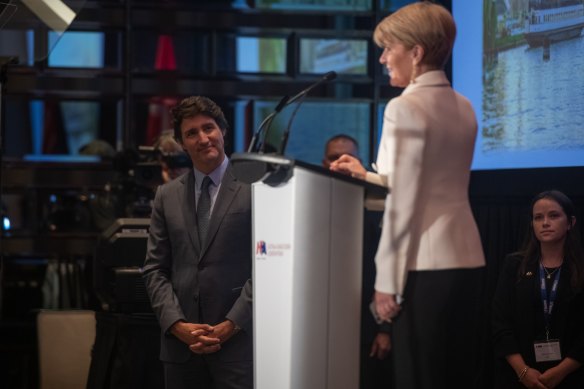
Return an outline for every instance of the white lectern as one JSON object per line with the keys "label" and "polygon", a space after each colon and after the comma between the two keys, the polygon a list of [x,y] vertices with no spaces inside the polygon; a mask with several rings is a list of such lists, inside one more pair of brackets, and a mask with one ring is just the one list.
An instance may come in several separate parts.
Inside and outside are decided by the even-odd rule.
{"label": "white lectern", "polygon": [[262,178],[246,179],[252,183],[253,213],[254,361],[255,389],[357,389],[359,385],[359,361],[363,206],[366,184],[361,181],[338,175],[316,166],[279,157],[253,154],[239,154],[231,157],[236,170],[254,173]]}

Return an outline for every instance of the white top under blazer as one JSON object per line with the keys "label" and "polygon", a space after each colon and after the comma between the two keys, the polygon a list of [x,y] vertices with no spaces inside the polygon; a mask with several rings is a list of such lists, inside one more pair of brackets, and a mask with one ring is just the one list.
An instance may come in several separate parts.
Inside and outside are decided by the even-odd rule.
{"label": "white top under blazer", "polygon": [[385,200],[382,233],[375,259],[377,270],[375,289],[380,292],[402,295],[405,287],[407,272],[411,270],[433,270],[482,267],[485,263],[480,237],[468,200],[468,187],[477,129],[476,117],[468,99],[453,90],[444,72],[439,70],[422,74],[397,97],[391,100],[385,108],[382,133],[377,160],[378,174],[368,173],[366,179],[371,182],[387,185],[391,191]]}

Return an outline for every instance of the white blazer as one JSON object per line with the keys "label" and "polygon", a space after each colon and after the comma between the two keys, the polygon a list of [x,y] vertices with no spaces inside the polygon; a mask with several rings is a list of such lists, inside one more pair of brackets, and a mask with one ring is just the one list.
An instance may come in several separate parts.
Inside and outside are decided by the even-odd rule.
{"label": "white blazer", "polygon": [[431,71],[421,75],[397,97],[391,100],[385,108],[382,135],[377,158],[378,175],[367,173],[367,180],[378,183],[384,183],[392,190],[385,200],[382,233],[375,260],[377,268],[375,289],[380,292],[403,295],[408,270],[432,270],[462,268],[473,268],[484,266],[485,262],[479,234],[468,200],[468,187],[477,129],[476,117],[469,101],[452,89],[443,71]]}

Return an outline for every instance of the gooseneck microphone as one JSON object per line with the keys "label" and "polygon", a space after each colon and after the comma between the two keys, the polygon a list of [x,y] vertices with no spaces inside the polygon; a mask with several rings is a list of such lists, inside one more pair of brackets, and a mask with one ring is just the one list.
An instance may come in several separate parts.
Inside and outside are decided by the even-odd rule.
{"label": "gooseneck microphone", "polygon": [[279,154],[283,154],[286,146],[292,121],[305,96],[313,89],[325,82],[333,80],[337,77],[337,73],[333,71],[330,71],[325,74],[316,82],[312,84],[297,94],[291,97],[286,95],[281,99],[272,113],[271,113],[262,121],[257,130],[253,135],[248,148],[247,152],[264,152],[265,140],[270,130],[271,124],[275,117],[286,107],[299,100],[300,100],[294,111],[286,129],[283,134],[282,140],[278,150]]}
{"label": "gooseneck microphone", "polygon": [[320,79],[315,83],[300,92],[296,95],[289,99],[285,105],[289,105],[298,100],[300,100],[293,112],[289,120],[287,127],[283,133],[282,137],[278,151],[278,154],[283,155],[285,151],[287,144],[293,120],[304,99],[309,92],[320,84],[334,80],[337,76],[337,73],[334,71],[329,71]]}
{"label": "gooseneck microphone", "polygon": [[[263,148],[263,143],[260,139],[264,128],[268,129],[275,116],[286,106],[289,100],[289,96],[285,95],[280,101],[273,112],[268,115],[262,122],[259,126],[257,130],[253,135],[248,148],[247,152],[256,152]],[[267,130],[264,132],[267,133]]]}
{"label": "gooseneck microphone", "polygon": [[285,104],[285,106],[289,105],[293,103],[299,99],[304,97],[313,89],[325,82],[328,82],[336,79],[337,75],[336,71],[329,71],[320,78],[319,80],[289,99]]}

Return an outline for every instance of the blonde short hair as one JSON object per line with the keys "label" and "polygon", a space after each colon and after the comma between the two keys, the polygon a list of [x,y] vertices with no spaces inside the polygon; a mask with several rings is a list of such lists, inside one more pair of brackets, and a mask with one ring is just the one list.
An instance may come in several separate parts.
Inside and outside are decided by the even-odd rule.
{"label": "blonde short hair", "polygon": [[421,46],[424,50],[424,56],[421,62],[432,67],[439,69],[443,68],[451,54],[456,34],[456,27],[452,15],[443,6],[426,1],[411,4],[401,8],[385,18],[378,24],[374,32],[373,39],[378,46],[383,47],[397,42],[410,49],[417,45]]}

